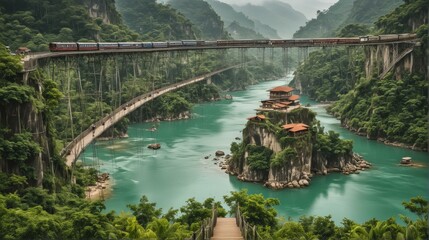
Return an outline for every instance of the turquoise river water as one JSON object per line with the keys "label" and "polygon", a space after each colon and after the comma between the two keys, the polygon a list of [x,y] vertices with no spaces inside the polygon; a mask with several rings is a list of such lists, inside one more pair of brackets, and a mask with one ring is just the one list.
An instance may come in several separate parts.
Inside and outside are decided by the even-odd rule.
{"label": "turquoise river water", "polygon": [[[147,130],[154,124],[148,123],[131,125],[129,129],[129,138],[95,143],[96,147],[90,146],[80,159],[90,165],[94,158],[99,159],[101,172],[109,172],[114,182],[112,196],[105,201],[107,210],[128,211],[127,204],[137,204],[142,195],[146,195],[150,202],[155,202],[166,211],[169,207],[178,208],[184,205],[186,200],[193,197],[200,201],[210,197],[222,201],[224,195],[245,188],[251,193],[261,193],[266,197],[278,198],[281,203],[277,208],[279,215],[285,218],[297,219],[302,215],[330,215],[338,223],[345,217],[361,223],[374,217],[383,220],[393,216],[399,219],[399,214],[410,215],[400,203],[416,196],[422,196],[429,200],[429,153],[419,152],[388,146],[356,135],[342,128],[338,120],[328,115],[322,106],[310,101],[303,96],[300,100],[302,104],[311,103],[311,109],[317,113],[317,118],[327,130],[334,130],[340,133],[341,137],[354,140],[354,150],[373,164],[373,169],[353,175],[331,174],[327,176],[314,176],[308,188],[298,189],[273,190],[265,188],[260,184],[241,182],[234,177],[226,174],[216,165],[212,159],[216,150],[222,150],[228,153],[231,142],[240,137],[247,118],[255,114],[255,110],[259,105],[259,101],[268,98],[267,90],[273,87],[286,84],[289,79],[281,79],[250,86],[246,91],[232,92],[233,99],[197,105],[194,109],[192,119],[170,122],[157,123],[157,131],[153,132]],[[414,161],[425,165],[419,168],[397,166],[403,156],[411,156]],[[161,149],[157,151],[147,149],[147,145],[156,142],[161,143]],[[208,160],[203,157],[211,155]]]}

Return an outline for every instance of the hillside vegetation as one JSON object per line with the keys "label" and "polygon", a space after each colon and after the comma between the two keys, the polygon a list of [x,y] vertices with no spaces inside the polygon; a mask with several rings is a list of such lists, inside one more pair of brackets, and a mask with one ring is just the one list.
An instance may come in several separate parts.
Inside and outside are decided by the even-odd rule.
{"label": "hillside vegetation", "polygon": [[[360,49],[347,48],[343,49],[327,49],[314,52],[310,54],[308,61],[297,69],[294,81],[302,86],[302,91],[314,99],[321,101],[338,101],[328,110],[340,119],[343,125],[354,131],[371,139],[378,139],[390,144],[402,144],[415,149],[427,149],[428,143],[427,103],[428,99],[428,87],[426,67],[427,61],[427,22],[428,2],[420,0],[408,1],[390,13],[380,18],[375,23],[376,27],[372,32],[386,34],[408,32],[416,32],[421,39],[421,46],[414,48],[414,59],[413,72],[401,70],[401,63],[397,70],[393,70],[394,74],[390,74],[381,80],[377,75],[365,76],[365,59],[370,57]],[[349,36],[355,34],[364,35],[370,33],[369,29],[361,25],[349,25],[340,31],[341,36]]]}
{"label": "hillside vegetation", "polygon": [[221,19],[216,13],[210,5],[206,2],[202,0],[173,0],[168,2],[172,7],[176,9],[189,19],[198,30],[199,35],[199,39],[210,39],[214,40],[227,38],[227,34],[224,30],[224,24]]}
{"label": "hillside vegetation", "polygon": [[195,32],[191,21],[181,14],[175,9],[167,5],[157,3],[156,0],[148,0],[144,1],[132,0],[116,0],[116,4],[120,13],[123,17],[125,24],[133,30],[141,34],[142,38],[146,41],[159,41],[172,40],[191,39],[195,39]]}
{"label": "hillside vegetation", "polygon": [[301,27],[293,36],[296,38],[323,37],[331,37],[336,35],[340,29],[351,24],[362,24],[372,26],[378,18],[390,12],[402,3],[402,0],[340,0],[327,10],[318,12],[317,18],[309,20],[306,25]]}
{"label": "hillside vegetation", "polygon": [[102,1],[92,0],[70,0],[66,1],[46,0],[41,1],[25,0],[19,0],[17,1],[0,1],[0,42],[11,47],[14,50],[21,46],[26,46],[35,51],[46,51],[48,47],[48,43],[54,41],[133,41],[138,38],[138,34],[130,30],[122,24],[120,16],[116,10],[113,0]]}

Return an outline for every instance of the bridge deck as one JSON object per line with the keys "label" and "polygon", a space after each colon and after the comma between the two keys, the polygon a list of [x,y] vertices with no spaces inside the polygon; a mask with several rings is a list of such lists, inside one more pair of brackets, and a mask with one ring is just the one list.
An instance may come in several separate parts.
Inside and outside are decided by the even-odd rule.
{"label": "bridge deck", "polygon": [[216,228],[215,226],[214,231],[213,238],[212,236],[211,240],[225,240],[229,239],[234,240],[243,240],[239,227],[236,224],[236,219],[234,218],[217,218]]}

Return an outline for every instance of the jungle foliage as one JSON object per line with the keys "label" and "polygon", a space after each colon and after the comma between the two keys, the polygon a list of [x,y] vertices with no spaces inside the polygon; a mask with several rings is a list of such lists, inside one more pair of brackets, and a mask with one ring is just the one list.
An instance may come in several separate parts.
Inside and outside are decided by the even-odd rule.
{"label": "jungle foliage", "polygon": [[[332,37],[339,34],[337,32],[346,26],[352,24],[362,24],[371,27],[378,18],[390,12],[397,7],[404,1],[400,0],[361,0],[357,1],[351,0],[340,0],[328,9],[318,11],[317,18],[309,20],[304,27],[303,25],[294,35],[295,38],[326,37]],[[360,35],[352,35],[355,36],[362,36]]]}
{"label": "jungle foliage", "polygon": [[132,29],[140,34],[145,41],[159,41],[172,40],[195,39],[195,29],[190,20],[173,8],[171,6],[158,3],[154,0],[136,1],[138,0],[118,0],[116,2],[118,10],[123,17],[124,23]]}
{"label": "jungle foliage", "polygon": [[384,79],[379,79],[373,78],[369,80],[362,81],[351,91],[345,95],[328,110],[341,118],[343,123],[352,129],[359,132],[365,132],[370,139],[384,138],[393,142],[400,142],[420,148],[425,148],[427,145],[427,131],[428,127],[427,118],[428,111],[427,106],[428,95],[427,90],[429,86],[427,80],[423,77],[416,74],[404,76],[402,80],[394,80],[389,77]]}
{"label": "jungle foliage", "polygon": [[413,198],[408,202],[403,202],[403,206],[416,216],[416,221],[403,216],[399,216],[406,222],[405,226],[398,223],[393,217],[383,221],[375,219],[371,219],[361,224],[357,223],[350,219],[344,218],[340,225],[335,224],[330,215],[326,216],[301,216],[298,221],[280,219],[276,217],[277,213],[274,206],[281,204],[278,199],[269,198],[265,199],[261,194],[249,194],[245,189],[238,192],[233,192],[228,196],[224,196],[225,201],[231,210],[231,214],[234,214],[233,210],[240,205],[240,210],[248,223],[257,227],[258,234],[263,239],[272,240],[295,239],[317,239],[336,240],[363,239],[367,240],[372,239],[427,239],[428,201],[420,197]]}
{"label": "jungle foliage", "polygon": [[364,71],[363,67],[364,63],[364,55],[362,49],[355,49],[351,47],[347,48],[338,48],[328,48],[310,53],[308,60],[295,71],[295,76],[293,82],[296,84],[300,83],[302,87],[302,92],[311,98],[317,101],[334,101],[339,99],[341,95],[348,93],[356,84],[360,78],[364,76]]}
{"label": "jungle foliage", "polygon": [[427,1],[407,1],[390,13],[380,18],[375,23],[376,28],[371,30],[364,26],[355,24],[346,26],[337,33],[341,36],[347,37],[357,33],[365,35],[371,32],[377,34],[386,34],[414,32],[421,38],[422,47],[415,47],[414,56],[416,60],[415,69],[420,69],[412,73],[400,72],[400,77],[395,74],[389,74],[381,80],[376,76],[365,76],[365,58],[368,58],[360,48],[328,49],[312,52],[306,62],[298,68],[295,74],[294,82],[301,84],[303,93],[318,101],[338,101],[330,107],[329,111],[341,120],[343,124],[352,130],[366,135],[371,139],[382,139],[391,142],[399,142],[413,147],[417,149],[426,149],[428,140],[427,133],[428,126],[427,119],[428,110],[427,105],[428,94],[426,90],[428,86],[424,69],[427,61],[427,24],[423,24],[425,17],[427,18],[428,5]]}
{"label": "jungle foliage", "polygon": [[[56,41],[132,41],[138,38],[138,34],[130,30],[122,24],[120,16],[116,11],[115,5],[113,0],[104,1],[76,0],[66,0],[62,1],[50,0],[43,0],[39,1],[29,0],[23,0],[13,1],[1,0],[0,5],[0,42],[11,47],[14,50],[24,45],[34,51],[44,51],[48,50],[48,43]],[[98,5],[99,9],[98,11],[94,9],[94,5]],[[90,8],[92,16],[87,12]]]}
{"label": "jungle foliage", "polygon": [[202,0],[171,0],[167,3],[176,9],[189,19],[197,29],[197,38],[210,40],[224,39],[228,37],[227,31],[224,31],[224,24],[219,16],[208,3]]}

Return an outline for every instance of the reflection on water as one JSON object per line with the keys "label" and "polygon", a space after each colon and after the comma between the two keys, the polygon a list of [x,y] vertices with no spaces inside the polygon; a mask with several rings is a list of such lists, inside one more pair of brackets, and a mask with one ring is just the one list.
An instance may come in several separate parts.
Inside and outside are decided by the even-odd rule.
{"label": "reflection on water", "polygon": [[[312,179],[310,187],[302,189],[274,190],[266,189],[261,184],[239,182],[235,177],[229,176],[222,172],[212,159],[216,150],[229,151],[230,144],[238,137],[242,138],[241,131],[245,125],[247,117],[254,115],[260,100],[267,98],[267,89],[284,84],[285,80],[261,83],[244,91],[232,93],[234,101],[222,101],[199,105],[195,107],[192,119],[172,122],[162,122],[157,125],[157,131],[146,131],[152,124],[136,124],[129,127],[129,138],[98,143],[96,148],[89,147],[83,156],[85,162],[90,163],[94,156],[102,161],[101,170],[110,172],[115,182],[113,196],[105,202],[108,210],[127,211],[126,204],[136,204],[142,195],[148,196],[149,200],[166,210],[171,207],[178,208],[184,205],[186,200],[193,197],[200,201],[210,197],[220,200],[230,192],[245,188],[251,193],[261,193],[266,197],[280,198],[281,205],[277,207],[280,216],[287,218],[291,217],[295,219],[302,215],[331,215],[335,221],[339,222],[345,217],[361,222],[374,217],[383,219],[400,214],[408,215],[400,203],[420,194],[428,198],[428,168],[413,168],[401,167],[397,165],[403,156],[411,156],[415,161],[427,164],[428,153],[416,152],[392,147],[354,135],[341,127],[339,121],[327,114],[323,107],[303,97],[300,101],[304,104],[311,103],[311,109],[317,113],[318,117],[325,129],[337,131],[344,138],[354,140],[354,150],[363,156],[375,166],[371,170],[362,172],[358,175],[331,174],[327,176],[316,176]],[[161,149],[155,151],[145,148],[150,144],[155,142],[161,143]],[[211,155],[207,160],[203,157]]]}

